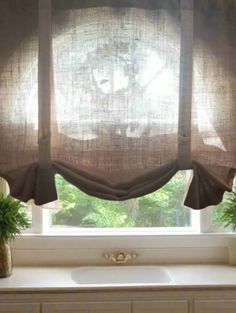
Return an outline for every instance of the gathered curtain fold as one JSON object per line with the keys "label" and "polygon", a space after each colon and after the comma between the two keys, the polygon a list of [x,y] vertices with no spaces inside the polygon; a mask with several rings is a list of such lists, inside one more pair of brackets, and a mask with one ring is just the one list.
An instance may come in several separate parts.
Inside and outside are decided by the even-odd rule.
{"label": "gathered curtain fold", "polygon": [[184,204],[197,210],[220,202],[225,191],[231,191],[236,167],[236,39],[236,0],[97,0],[80,1],[76,0],[1,0],[0,7],[0,174],[9,183],[11,195],[25,202],[32,199],[39,205],[56,200],[57,196],[54,177],[57,173],[88,194],[101,198],[119,201],[141,196],[154,191],[166,184],[179,170],[192,169],[193,175]]}

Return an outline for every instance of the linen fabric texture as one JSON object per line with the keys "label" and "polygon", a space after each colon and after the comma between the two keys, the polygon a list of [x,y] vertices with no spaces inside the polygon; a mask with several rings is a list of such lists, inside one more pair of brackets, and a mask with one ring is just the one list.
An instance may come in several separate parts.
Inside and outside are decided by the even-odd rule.
{"label": "linen fabric texture", "polygon": [[[141,196],[154,191],[166,184],[177,171],[192,169],[193,175],[184,204],[197,210],[221,202],[224,191],[231,191],[236,164],[236,0],[224,0],[144,0],[111,1],[43,0],[26,0],[1,0],[0,5],[0,175],[8,181],[11,195],[25,202],[32,199],[39,205],[56,200],[57,196],[54,177],[57,173],[88,194],[101,198],[120,201]],[[45,24],[41,22],[45,14]]]}

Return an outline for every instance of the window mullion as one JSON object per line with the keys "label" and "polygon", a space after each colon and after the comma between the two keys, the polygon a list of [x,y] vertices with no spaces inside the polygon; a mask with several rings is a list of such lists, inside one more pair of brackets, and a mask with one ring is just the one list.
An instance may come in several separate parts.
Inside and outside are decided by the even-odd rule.
{"label": "window mullion", "polygon": [[42,234],[43,232],[43,222],[42,209],[34,204],[30,204],[30,205],[32,212],[32,226],[30,230],[33,233],[38,234]]}
{"label": "window mullion", "polygon": [[33,224],[32,227],[32,232],[38,234],[44,234],[48,233],[50,226],[50,210],[48,209],[46,209],[40,206],[32,205],[32,220]]}
{"label": "window mullion", "polygon": [[211,207],[209,207],[202,210],[200,210],[200,232],[203,233],[207,233],[212,232],[212,220],[211,211]]}
{"label": "window mullion", "polygon": [[42,214],[43,226],[42,233],[44,234],[49,233],[51,224],[51,210],[49,208],[46,208],[42,209]]}
{"label": "window mullion", "polygon": [[196,210],[192,210],[191,213],[191,225],[194,232],[200,233],[201,231],[201,221],[200,214],[201,212]]}

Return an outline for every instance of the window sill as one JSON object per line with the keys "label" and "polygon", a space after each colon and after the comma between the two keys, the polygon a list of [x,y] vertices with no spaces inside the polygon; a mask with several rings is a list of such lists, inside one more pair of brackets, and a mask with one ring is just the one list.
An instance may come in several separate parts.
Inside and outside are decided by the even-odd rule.
{"label": "window sill", "polygon": [[111,264],[103,258],[103,253],[110,251],[125,250],[130,251],[134,251],[138,254],[138,258],[134,262],[137,264],[179,264],[187,263],[191,264],[196,263],[228,263],[228,238],[236,235],[228,233],[217,234],[175,233],[161,233],[159,234],[121,234],[90,234],[85,235],[57,234],[37,235],[25,234],[21,237],[18,237],[12,245],[14,263],[19,266],[24,265],[34,266],[47,265],[56,265],[60,266],[67,265],[94,265]]}

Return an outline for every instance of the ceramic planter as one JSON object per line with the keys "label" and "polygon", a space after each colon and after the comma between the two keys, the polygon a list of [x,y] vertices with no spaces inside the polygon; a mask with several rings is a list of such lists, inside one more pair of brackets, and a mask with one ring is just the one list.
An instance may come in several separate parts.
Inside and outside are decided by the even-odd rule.
{"label": "ceramic planter", "polygon": [[12,273],[12,260],[11,249],[10,244],[6,241],[0,239],[0,278],[4,278],[10,276]]}
{"label": "ceramic planter", "polygon": [[229,264],[232,265],[236,265],[236,236],[232,235],[232,236],[228,238],[228,248]]}

